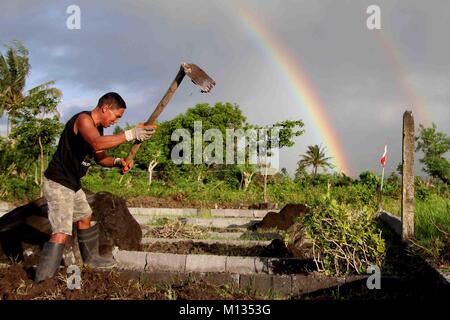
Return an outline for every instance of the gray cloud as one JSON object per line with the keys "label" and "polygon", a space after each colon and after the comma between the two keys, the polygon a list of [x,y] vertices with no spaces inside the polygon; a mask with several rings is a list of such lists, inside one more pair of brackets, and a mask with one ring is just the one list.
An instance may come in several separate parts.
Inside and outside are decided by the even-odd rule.
{"label": "gray cloud", "polygon": [[268,49],[248,27],[239,14],[240,7],[244,6],[255,15],[302,67],[304,74],[322,101],[354,173],[367,169],[379,171],[378,161],[385,144],[389,145],[388,171],[394,170],[401,157],[401,123],[404,110],[412,109],[418,123],[436,122],[440,131],[450,132],[448,107],[449,97],[450,45],[445,41],[450,5],[447,1],[377,1],[382,11],[382,38],[366,28],[366,9],[373,1],[293,1],[208,1],[204,0],[188,1],[76,1],[81,8],[82,30],[67,30],[66,25],[66,9],[73,1],[30,1],[0,2],[0,41],[6,45],[14,39],[20,39],[29,49],[33,69],[28,83],[29,87],[54,78],[65,95],[60,107],[65,120],[75,112],[93,107],[100,95],[107,91],[118,91],[130,106],[123,121],[133,123],[145,119],[156,105],[175,76],[181,60],[200,64],[218,83],[212,94],[203,95],[188,80],[182,84],[160,119],[168,119],[199,102],[229,101],[239,103],[251,122],[266,124],[285,119],[304,119],[306,132],[295,147],[282,152],[281,164],[293,172],[299,154],[304,152],[307,145],[315,143],[326,145],[328,141],[322,141],[307,109],[291,92],[287,80]]}

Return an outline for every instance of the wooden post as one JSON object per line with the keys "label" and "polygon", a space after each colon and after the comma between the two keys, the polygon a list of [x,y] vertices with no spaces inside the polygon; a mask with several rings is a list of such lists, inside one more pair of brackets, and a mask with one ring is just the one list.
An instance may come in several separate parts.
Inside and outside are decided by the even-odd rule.
{"label": "wooden post", "polygon": [[415,143],[414,132],[414,120],[411,111],[405,111],[403,118],[403,128],[402,151],[402,200],[401,204],[402,222],[402,240],[406,241],[414,237],[414,147]]}

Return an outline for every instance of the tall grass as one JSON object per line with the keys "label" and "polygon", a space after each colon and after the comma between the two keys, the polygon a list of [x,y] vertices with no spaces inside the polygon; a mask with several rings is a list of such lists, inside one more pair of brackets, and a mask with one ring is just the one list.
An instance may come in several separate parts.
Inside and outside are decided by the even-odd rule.
{"label": "tall grass", "polygon": [[435,246],[440,247],[442,238],[444,233],[450,234],[450,199],[443,198],[436,195],[432,195],[424,201],[417,201],[416,205],[415,224],[415,236],[421,245],[430,249],[436,249]]}
{"label": "tall grass", "polygon": [[[431,194],[424,199],[420,199],[416,198],[414,202],[415,208],[414,207],[415,240],[420,245],[430,250],[440,250],[444,233],[450,234],[450,199],[435,194]],[[398,216],[401,216],[401,200],[398,199],[387,198],[383,200],[383,209]]]}

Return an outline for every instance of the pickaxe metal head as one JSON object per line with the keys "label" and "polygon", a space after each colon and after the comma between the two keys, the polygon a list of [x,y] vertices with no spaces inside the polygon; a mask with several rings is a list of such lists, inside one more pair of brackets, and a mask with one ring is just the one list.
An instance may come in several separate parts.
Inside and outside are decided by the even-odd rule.
{"label": "pickaxe metal head", "polygon": [[215,86],[216,82],[204,72],[201,68],[194,64],[184,63],[184,61],[181,65],[186,75],[190,78],[192,82],[200,87],[202,93],[206,93],[208,92]]}

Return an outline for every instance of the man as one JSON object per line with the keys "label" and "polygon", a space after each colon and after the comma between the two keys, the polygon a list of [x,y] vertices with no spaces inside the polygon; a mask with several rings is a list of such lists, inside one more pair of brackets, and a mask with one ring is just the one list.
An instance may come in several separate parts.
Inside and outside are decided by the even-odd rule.
{"label": "man", "polygon": [[105,151],[128,141],[137,140],[144,141],[150,138],[154,132],[156,126],[142,127],[137,127],[115,135],[103,135],[103,129],[117,123],[124,113],[127,105],[119,94],[110,92],[100,98],[96,107],[91,111],[83,111],[73,116],[66,124],[59,141],[57,149],[44,175],[43,192],[48,204],[48,216],[52,229],[51,239],[44,245],[36,272],[35,281],[38,282],[53,277],[60,265],[62,258],[65,243],[72,234],[72,223],[77,221],[79,247],[84,264],[97,268],[107,268],[115,265],[114,259],[99,256],[98,245],[98,225],[91,222],[92,211],[81,188],[80,180],[86,173],[93,159],[102,166],[109,167],[120,167],[124,173],[131,168],[133,163],[125,163],[124,159],[108,156]]}

